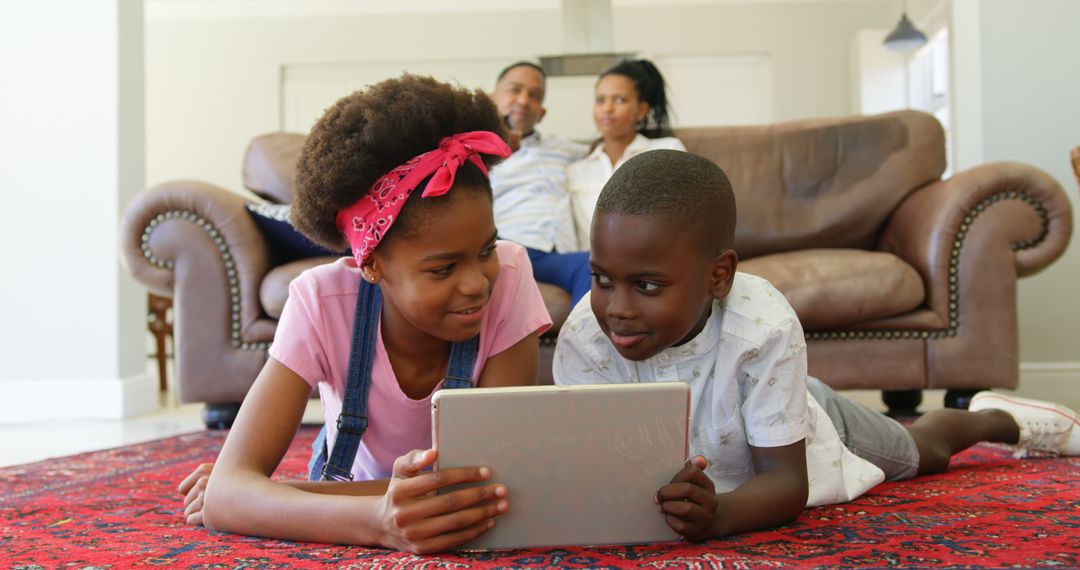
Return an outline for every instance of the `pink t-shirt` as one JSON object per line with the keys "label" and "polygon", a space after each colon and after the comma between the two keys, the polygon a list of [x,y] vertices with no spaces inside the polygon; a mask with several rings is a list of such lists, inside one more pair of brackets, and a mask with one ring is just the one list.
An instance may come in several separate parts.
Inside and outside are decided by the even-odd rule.
{"label": "pink t-shirt", "polygon": [[[319,389],[327,428],[327,440],[330,450],[336,438],[336,422],[341,410],[347,373],[360,272],[352,258],[342,258],[333,263],[309,269],[293,281],[268,354]],[[379,329],[367,409],[368,426],[362,438],[352,470],[355,481],[390,478],[394,460],[411,450],[431,448],[430,394],[422,400],[413,400],[402,392],[394,375]],[[495,247],[501,268],[486,313],[483,317],[473,383],[477,381],[487,359],[511,347],[532,333],[541,333],[552,324],[532,274],[531,265],[523,247],[500,240]]]}

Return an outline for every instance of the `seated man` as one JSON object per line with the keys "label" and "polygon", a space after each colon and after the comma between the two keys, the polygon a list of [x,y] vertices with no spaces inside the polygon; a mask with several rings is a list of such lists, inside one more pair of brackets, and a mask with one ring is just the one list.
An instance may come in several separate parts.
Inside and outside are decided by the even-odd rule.
{"label": "seated man", "polygon": [[549,136],[543,136],[533,128],[543,119],[546,111],[543,105],[547,78],[540,66],[527,62],[517,62],[507,67],[499,74],[492,98],[510,130],[510,145],[516,152],[493,168],[490,179],[493,192],[495,221],[501,238],[513,241],[525,247],[532,263],[534,276],[538,282],[553,284],[568,291],[574,304],[591,288],[591,281],[587,252],[576,251],[576,238],[566,181],[566,166],[583,155],[585,146]]}

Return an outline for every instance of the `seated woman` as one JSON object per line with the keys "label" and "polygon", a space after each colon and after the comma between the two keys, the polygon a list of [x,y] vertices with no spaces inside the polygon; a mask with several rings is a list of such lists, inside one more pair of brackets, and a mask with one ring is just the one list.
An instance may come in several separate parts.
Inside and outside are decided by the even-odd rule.
{"label": "seated woman", "polygon": [[594,143],[592,152],[582,159],[569,165],[567,175],[579,248],[589,250],[591,220],[600,191],[616,169],[629,159],[646,151],[657,149],[686,150],[683,144],[673,136],[669,123],[665,83],[663,77],[652,62],[642,59],[622,61],[601,74],[595,88],[593,117],[601,138]]}

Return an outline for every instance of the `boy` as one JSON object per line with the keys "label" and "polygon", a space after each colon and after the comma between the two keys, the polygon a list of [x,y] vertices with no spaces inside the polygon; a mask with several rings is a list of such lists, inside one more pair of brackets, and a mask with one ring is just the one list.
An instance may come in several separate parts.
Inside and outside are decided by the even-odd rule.
{"label": "boy", "polygon": [[885,480],[893,481],[946,470],[950,456],[980,441],[1011,443],[1026,448],[1072,455],[1080,454],[1080,426],[1075,413],[1057,405],[986,392],[974,396],[970,411],[945,409],[928,412],[908,428],[836,393],[806,373],[806,347],[800,322],[782,295],[763,279],[736,272],[737,257],[732,248],[736,216],[734,196],[726,174],[709,160],[683,152],[656,150],[631,159],[613,175],[600,194],[593,223],[591,266],[594,278],[591,297],[576,306],[560,333],[553,370],[556,384],[624,382],[683,381],[691,385],[690,461],[655,497],[671,528],[692,542],[792,522],[805,507],[848,501]]}

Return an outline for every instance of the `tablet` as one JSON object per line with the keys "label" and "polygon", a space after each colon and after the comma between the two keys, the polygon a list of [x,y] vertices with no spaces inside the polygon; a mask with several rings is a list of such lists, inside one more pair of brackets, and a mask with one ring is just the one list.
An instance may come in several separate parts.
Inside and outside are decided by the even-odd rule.
{"label": "tablet", "polygon": [[457,389],[437,391],[432,400],[433,441],[438,453],[437,468],[488,466],[492,472],[491,481],[506,484],[511,509],[495,519],[495,526],[463,549],[491,549],[554,546],[644,543],[675,540],[679,536],[668,526],[654,501],[654,494],[683,468],[688,452],[687,430],[690,401],[689,385],[681,382],[660,383]]}

